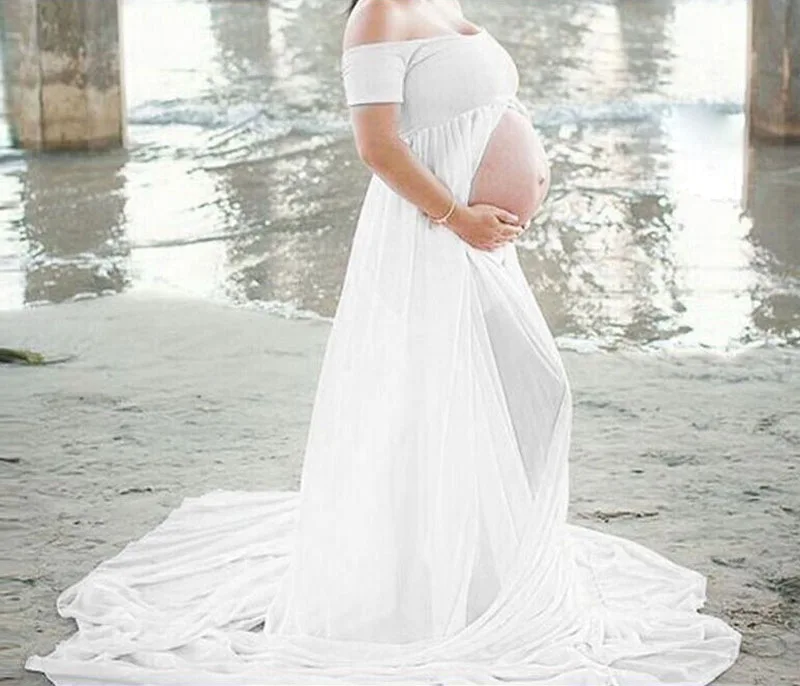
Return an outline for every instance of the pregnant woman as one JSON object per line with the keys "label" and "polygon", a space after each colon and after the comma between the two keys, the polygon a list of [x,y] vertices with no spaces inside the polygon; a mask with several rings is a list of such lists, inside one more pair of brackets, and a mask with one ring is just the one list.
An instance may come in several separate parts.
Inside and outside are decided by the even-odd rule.
{"label": "pregnant woman", "polygon": [[741,635],[721,620],[698,611],[705,602],[705,577],[629,540],[567,522],[571,394],[559,353],[518,263],[514,240],[540,206],[551,182],[546,157],[517,93],[519,74],[502,41],[464,18],[456,0],[356,0],[345,30],[341,70],[358,153],[373,172],[361,207],[340,300],[325,353],[311,419],[299,492],[217,491],[186,499],[164,522],[60,594],[58,612],[78,621],[78,631],[46,657],[31,656],[26,665],[64,686],[130,684],[485,684],[507,682],[553,686],[707,685],[736,661]]}

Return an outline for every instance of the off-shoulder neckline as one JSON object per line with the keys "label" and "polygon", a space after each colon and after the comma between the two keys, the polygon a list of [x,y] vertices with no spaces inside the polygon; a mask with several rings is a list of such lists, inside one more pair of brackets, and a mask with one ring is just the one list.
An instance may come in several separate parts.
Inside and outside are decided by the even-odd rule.
{"label": "off-shoulder neckline", "polygon": [[373,48],[383,46],[398,46],[406,44],[413,44],[446,39],[468,39],[488,34],[486,27],[480,26],[478,32],[467,33],[455,32],[426,37],[398,40],[376,41],[354,45],[343,50],[342,56],[350,52],[366,48]]}

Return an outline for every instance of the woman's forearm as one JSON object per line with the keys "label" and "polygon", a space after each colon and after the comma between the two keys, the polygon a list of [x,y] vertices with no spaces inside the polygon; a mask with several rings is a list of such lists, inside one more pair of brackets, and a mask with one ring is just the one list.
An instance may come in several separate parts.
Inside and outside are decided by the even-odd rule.
{"label": "woman's forearm", "polygon": [[[400,195],[415,205],[423,212],[435,218],[445,215],[452,205],[453,197],[451,190],[427,167],[419,159],[402,139],[396,138],[371,147],[359,154],[363,162],[388,185]],[[465,207],[457,202],[455,210],[451,216],[452,222],[457,222]]]}

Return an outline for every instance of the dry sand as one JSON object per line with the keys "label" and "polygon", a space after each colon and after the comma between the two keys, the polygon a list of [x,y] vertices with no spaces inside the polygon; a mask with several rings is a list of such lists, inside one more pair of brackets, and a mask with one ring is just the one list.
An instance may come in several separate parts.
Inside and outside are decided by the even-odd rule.
{"label": "dry sand", "polygon": [[[0,314],[0,346],[30,347],[52,355],[75,354],[72,361],[40,368],[0,367],[0,460],[4,550],[12,552],[3,563],[2,676],[14,684],[46,684],[41,675],[22,671],[23,659],[31,653],[43,654],[75,629],[73,623],[56,616],[56,594],[162,520],[185,497],[215,489],[296,489],[318,370],[330,325],[323,321],[283,319],[270,314],[194,301],[151,299],[124,295]],[[742,656],[717,684],[800,685],[800,465],[799,351],[761,348],[729,356],[701,353],[563,353],[575,397],[570,520],[627,536],[709,576],[706,611],[730,622],[744,633]]]}

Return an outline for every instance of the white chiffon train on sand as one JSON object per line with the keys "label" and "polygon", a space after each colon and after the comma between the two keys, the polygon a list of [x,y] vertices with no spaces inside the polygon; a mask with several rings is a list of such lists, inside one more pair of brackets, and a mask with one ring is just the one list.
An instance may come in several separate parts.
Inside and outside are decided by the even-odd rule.
{"label": "white chiffon train on sand", "polygon": [[[698,612],[705,600],[706,578],[630,540],[567,523],[571,410],[570,388],[557,348],[521,270],[513,243],[492,253],[476,250],[445,228],[433,226],[419,210],[373,174],[361,208],[339,304],[327,344],[312,413],[299,492],[217,491],[186,499],[158,526],[59,595],[58,613],[76,619],[78,630],[47,656],[30,656],[25,667],[44,672],[58,686],[137,684],[484,684],[509,682],[553,686],[707,685],[737,659],[741,635],[720,619]],[[405,127],[402,137],[464,203],[489,137],[507,107],[520,105],[509,88],[482,102],[429,122]],[[478,37],[404,44],[404,76],[416,60],[435,59],[442,49],[501,60],[496,43],[485,32]]]}

